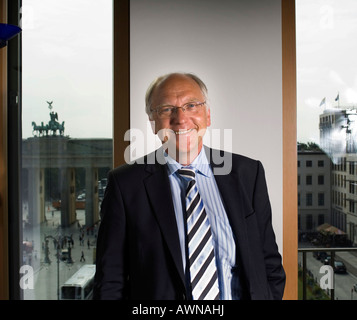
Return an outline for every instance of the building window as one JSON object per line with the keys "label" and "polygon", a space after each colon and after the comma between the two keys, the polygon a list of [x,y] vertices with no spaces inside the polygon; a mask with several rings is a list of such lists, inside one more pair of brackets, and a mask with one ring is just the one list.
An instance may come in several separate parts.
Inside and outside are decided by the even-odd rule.
{"label": "building window", "polygon": [[353,175],[355,172],[355,162],[351,161],[353,162],[350,162],[349,167],[349,173]]}
{"label": "building window", "polygon": [[306,163],[306,167],[312,167],[312,161],[311,160],[307,160]]}
{"label": "building window", "polygon": [[355,202],[351,200],[349,202],[349,210],[351,213],[355,213]]}
{"label": "building window", "polygon": [[325,223],[325,215],[323,214],[319,214],[318,217],[318,225],[321,225]]}
{"label": "building window", "polygon": [[306,185],[312,185],[312,176],[311,175],[307,175],[306,178]]}
{"label": "building window", "polygon": [[324,175],[319,175],[318,178],[318,184],[320,185],[324,185]]}
{"label": "building window", "polygon": [[349,191],[352,195],[353,194],[355,193],[355,181],[350,181],[349,186]]}
{"label": "building window", "polygon": [[318,160],[318,167],[324,167],[324,160]]}
{"label": "building window", "polygon": [[307,193],[306,196],[306,206],[312,206],[312,193]]}
{"label": "building window", "polygon": [[325,194],[323,193],[318,193],[318,205],[320,206],[324,206],[325,204]]}

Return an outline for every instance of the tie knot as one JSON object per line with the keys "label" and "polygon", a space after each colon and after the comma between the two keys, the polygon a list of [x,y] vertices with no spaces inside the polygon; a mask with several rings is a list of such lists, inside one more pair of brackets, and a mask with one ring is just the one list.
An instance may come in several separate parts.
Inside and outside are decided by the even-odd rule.
{"label": "tie knot", "polygon": [[184,178],[190,180],[194,180],[195,178],[195,173],[194,169],[190,168],[186,168],[184,167],[176,171]]}

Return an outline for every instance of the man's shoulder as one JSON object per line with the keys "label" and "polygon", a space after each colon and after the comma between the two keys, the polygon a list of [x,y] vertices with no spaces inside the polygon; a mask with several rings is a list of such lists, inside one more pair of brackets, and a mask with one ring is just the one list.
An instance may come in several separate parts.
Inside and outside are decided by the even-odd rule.
{"label": "man's shoulder", "polygon": [[149,170],[149,172],[151,168],[155,168],[157,165],[164,164],[160,162],[161,159],[159,155],[159,149],[158,149],[146,155],[136,159],[130,162],[127,162],[123,164],[118,166],[110,171],[110,175],[123,177],[127,176],[129,177],[136,174],[140,174]]}
{"label": "man's shoulder", "polygon": [[215,166],[227,165],[227,161],[231,163],[233,171],[249,168],[256,168],[258,163],[261,163],[257,160],[244,155],[231,152],[223,150],[210,148],[211,147],[206,147],[206,153],[210,163]]}

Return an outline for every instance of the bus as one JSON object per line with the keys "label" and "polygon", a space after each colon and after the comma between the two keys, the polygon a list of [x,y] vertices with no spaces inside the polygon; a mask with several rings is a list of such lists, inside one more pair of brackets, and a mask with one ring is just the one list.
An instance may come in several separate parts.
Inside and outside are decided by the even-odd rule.
{"label": "bus", "polygon": [[85,300],[92,299],[93,293],[94,278],[96,267],[94,264],[88,264],[84,265],[72,276],[61,286],[61,297],[60,295],[61,300]]}

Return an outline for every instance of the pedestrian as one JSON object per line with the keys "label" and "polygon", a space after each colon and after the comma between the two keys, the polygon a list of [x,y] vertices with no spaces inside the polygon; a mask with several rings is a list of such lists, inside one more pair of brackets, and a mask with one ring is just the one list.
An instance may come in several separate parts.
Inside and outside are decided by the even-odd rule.
{"label": "pedestrian", "polygon": [[84,252],[82,251],[81,250],[81,255],[80,262],[84,261],[85,262]]}

